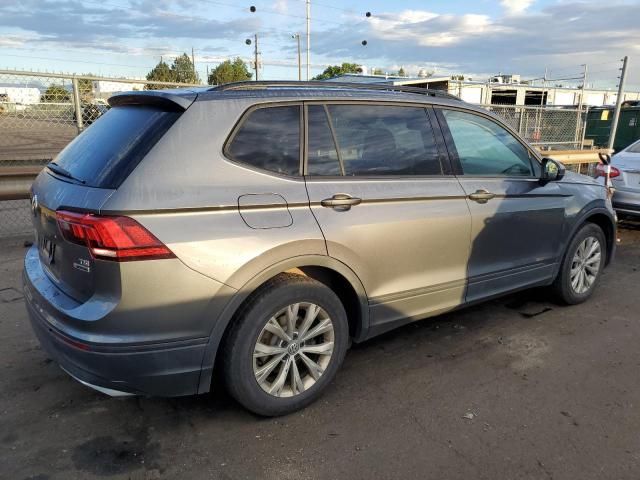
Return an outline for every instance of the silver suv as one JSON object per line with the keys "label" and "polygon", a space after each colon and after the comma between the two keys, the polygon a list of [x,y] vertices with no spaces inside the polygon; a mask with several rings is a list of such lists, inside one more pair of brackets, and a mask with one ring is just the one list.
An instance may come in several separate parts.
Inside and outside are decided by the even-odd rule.
{"label": "silver suv", "polygon": [[221,371],[229,391],[245,408],[262,415],[283,415],[312,403],[333,380],[351,342],[361,342],[398,326],[516,290],[548,284],[564,303],[581,303],[591,295],[615,247],[615,216],[605,188],[588,177],[568,172],[556,161],[543,158],[497,118],[452,96],[430,90],[382,86],[316,83],[252,82],[195,91],[152,91],[121,94],[110,98],[111,110],[64,149],[33,183],[31,204],[37,243],[25,254],[24,295],[34,329],[44,349],[74,378],[109,395],[189,395],[210,391],[213,370]]}

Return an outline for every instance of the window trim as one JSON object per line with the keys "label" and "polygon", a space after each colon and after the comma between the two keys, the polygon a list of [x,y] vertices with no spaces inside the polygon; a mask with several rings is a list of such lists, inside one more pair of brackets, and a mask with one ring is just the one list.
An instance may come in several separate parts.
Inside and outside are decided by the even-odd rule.
{"label": "window trim", "polygon": [[[286,101],[282,102],[275,102],[261,103],[252,105],[243,111],[234,125],[223,144],[222,151],[223,157],[228,161],[234,164],[260,173],[288,179],[301,179],[303,176],[303,170],[306,140],[306,120],[303,102],[299,101]],[[257,110],[267,108],[286,107],[289,106],[299,106],[299,162],[297,174],[288,174],[276,172],[258,167],[236,159],[229,153],[229,148],[236,136],[253,112]]]}
{"label": "window trim", "polygon": [[[306,181],[317,180],[338,180],[353,181],[364,180],[368,181],[375,180],[387,181],[394,180],[433,179],[443,179],[455,177],[453,166],[450,161],[450,157],[447,151],[443,149],[441,128],[438,124],[434,124],[431,114],[434,105],[429,103],[368,100],[305,100],[305,147],[303,171]],[[438,160],[440,164],[441,174],[431,175],[352,175],[337,175],[325,176],[308,174],[308,123],[306,114],[309,105],[323,105],[333,134],[335,135],[330,115],[328,111],[328,105],[355,105],[409,107],[423,109],[426,119],[426,125],[431,127],[438,153]],[[341,156],[336,138],[334,135],[334,145],[340,160]],[[343,169],[343,163],[340,168]]]}
{"label": "window trim", "polygon": [[[540,170],[541,166],[541,156],[512,128],[502,121],[487,113],[469,109],[461,108],[457,106],[441,105],[432,105],[441,130],[453,169],[453,173],[457,176],[468,178],[503,179],[537,180],[540,178],[536,174],[536,169],[533,162],[535,160]],[[514,137],[525,149],[528,152],[529,160],[533,174],[528,176],[520,175],[472,175],[464,173],[450,129],[442,110],[451,110],[458,111],[483,118],[496,124],[504,129]]]}

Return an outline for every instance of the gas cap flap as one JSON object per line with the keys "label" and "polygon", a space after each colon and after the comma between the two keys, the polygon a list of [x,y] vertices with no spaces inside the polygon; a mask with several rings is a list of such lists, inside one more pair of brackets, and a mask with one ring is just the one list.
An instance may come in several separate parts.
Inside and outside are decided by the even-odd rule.
{"label": "gas cap flap", "polygon": [[245,223],[250,227],[256,229],[284,228],[293,225],[293,219],[289,211],[285,198],[278,194],[270,193],[265,194],[249,194],[241,195],[238,199],[238,204],[239,212]]}

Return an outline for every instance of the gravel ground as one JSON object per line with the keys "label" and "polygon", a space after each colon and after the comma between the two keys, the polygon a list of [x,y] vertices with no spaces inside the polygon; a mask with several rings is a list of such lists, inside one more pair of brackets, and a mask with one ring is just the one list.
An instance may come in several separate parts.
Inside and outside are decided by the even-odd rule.
{"label": "gravel ground", "polygon": [[591,301],[575,307],[560,307],[547,301],[543,289],[522,293],[408,326],[352,348],[336,381],[321,400],[302,412],[278,419],[260,419],[243,410],[219,389],[210,395],[176,399],[140,398],[112,399],[89,390],[68,377],[43,353],[30,329],[21,295],[20,272],[24,249],[19,241],[0,243],[0,467],[1,479],[291,479],[370,479],[374,478],[465,479],[638,479],[640,470],[640,348],[640,289],[640,225],[629,224],[621,231],[618,255]]}

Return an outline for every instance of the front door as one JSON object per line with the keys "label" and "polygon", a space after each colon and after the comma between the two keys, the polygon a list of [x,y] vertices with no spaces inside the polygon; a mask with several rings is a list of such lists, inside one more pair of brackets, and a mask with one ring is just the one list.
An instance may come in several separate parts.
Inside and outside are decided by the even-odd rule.
{"label": "front door", "polygon": [[464,192],[455,176],[451,175],[444,148],[437,145],[427,109],[421,106],[399,106],[395,104],[328,104],[310,103],[306,106],[307,126],[306,170],[305,177],[311,208],[325,236],[328,254],[352,268],[364,285],[370,305],[370,323],[376,332],[382,331],[406,319],[416,319],[450,309],[464,302],[465,281],[471,222]]}
{"label": "front door", "polygon": [[543,185],[539,182],[540,164],[526,146],[511,133],[489,116],[467,111],[451,109],[436,109],[446,140],[451,159],[465,193],[472,217],[471,245],[468,263],[468,288],[465,300],[472,301],[519,288],[550,280],[560,256],[560,237],[564,223],[566,198],[557,182]]}

